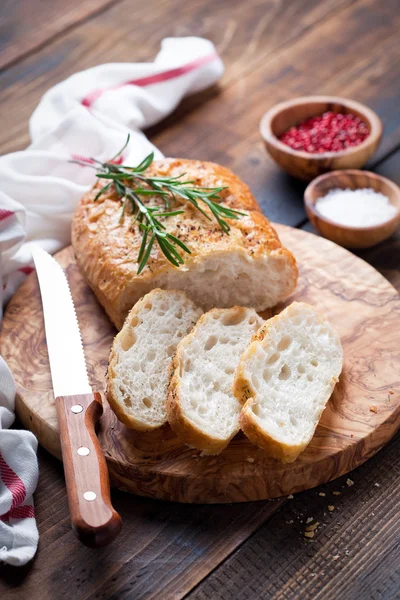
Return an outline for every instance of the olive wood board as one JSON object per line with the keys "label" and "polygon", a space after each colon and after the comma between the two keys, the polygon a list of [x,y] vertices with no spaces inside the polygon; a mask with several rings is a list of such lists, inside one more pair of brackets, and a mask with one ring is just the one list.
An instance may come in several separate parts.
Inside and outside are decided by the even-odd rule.
{"label": "olive wood board", "polygon": [[[99,432],[100,441],[108,464],[111,482],[114,487],[147,497],[190,503],[221,503],[260,500],[298,492],[324,483],[352,470],[373,455],[394,435],[400,424],[400,297],[388,281],[367,263],[332,242],[303,231],[277,225],[277,229],[282,241],[296,256],[301,271],[297,289],[284,306],[295,300],[305,301],[315,306],[339,332],[344,350],[344,369],[310,444],[294,463],[286,465],[266,456],[264,452],[252,445],[241,432],[219,456],[202,457],[199,452],[180,443],[168,425],[151,433],[131,431],[116,419],[105,400]],[[54,455],[60,457],[60,446],[43,321],[42,307],[36,274],[32,272],[11,300],[5,314],[0,341],[0,351],[12,371],[17,385],[16,411],[23,424],[36,434],[41,445]],[[80,324],[90,380],[94,390],[104,391],[109,350],[116,332],[76,265],[71,246],[57,253],[56,258],[66,270]],[[282,306],[270,312],[278,313]]]}

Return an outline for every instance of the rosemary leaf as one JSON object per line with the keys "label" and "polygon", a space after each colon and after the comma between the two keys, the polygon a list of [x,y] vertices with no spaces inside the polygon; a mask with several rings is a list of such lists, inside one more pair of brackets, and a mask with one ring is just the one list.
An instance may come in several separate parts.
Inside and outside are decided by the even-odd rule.
{"label": "rosemary leaf", "polygon": [[126,141],[124,145],[111,160],[112,161],[108,161],[111,163],[117,159],[123,152],[128,145],[130,140],[130,134],[128,133]]}
{"label": "rosemary leaf", "polygon": [[149,244],[148,244],[145,252],[139,265],[139,267],[137,273],[139,275],[145,267],[151,252],[151,251],[156,235],[157,234],[153,233],[150,240]]}
{"label": "rosemary leaf", "polygon": [[157,238],[159,246],[163,253],[166,257],[174,266],[178,267],[181,265],[180,264],[176,259],[170,252],[169,249],[172,245],[168,245],[162,237],[158,234],[157,233]]}
{"label": "rosemary leaf", "polygon": [[154,159],[154,152],[151,152],[138,166],[131,169],[135,172],[142,172],[148,169]]}
{"label": "rosemary leaf", "polygon": [[98,200],[101,195],[107,191],[111,187],[112,183],[111,182],[107,184],[102,188],[100,190],[96,195],[94,199],[95,203]]}
{"label": "rosemary leaf", "polygon": [[[224,234],[229,234],[230,224],[226,219],[236,220],[248,214],[220,204],[222,192],[227,186],[211,187],[198,187],[193,180],[185,179],[185,173],[174,176],[150,176],[145,173],[154,160],[154,153],[150,153],[137,167],[115,164],[115,160],[122,154],[131,139],[128,135],[125,145],[109,162],[102,163],[96,159],[92,159],[96,165],[80,161],[71,161],[83,166],[95,168],[99,179],[109,180],[95,196],[95,202],[113,186],[122,205],[120,219],[122,223],[130,202],[132,217],[131,228],[137,223],[142,236],[141,243],[137,259],[138,265],[138,275],[142,272],[148,262],[155,240],[168,261],[178,268],[185,262],[178,249],[191,254],[190,248],[176,236],[166,231],[165,219],[183,214],[185,210],[179,206],[175,209],[179,199],[189,203],[208,220],[213,219],[205,209],[206,206]],[[146,204],[146,197],[159,197],[163,204],[152,205]]]}
{"label": "rosemary leaf", "polygon": [[167,236],[167,238],[177,245],[181,247],[186,253],[191,254],[191,251],[180,239],[173,235],[168,233]]}
{"label": "rosemary leaf", "polygon": [[146,249],[146,245],[148,234],[149,233],[148,229],[145,229],[144,232],[142,239],[142,241],[137,260],[138,264],[139,263],[141,262]]}

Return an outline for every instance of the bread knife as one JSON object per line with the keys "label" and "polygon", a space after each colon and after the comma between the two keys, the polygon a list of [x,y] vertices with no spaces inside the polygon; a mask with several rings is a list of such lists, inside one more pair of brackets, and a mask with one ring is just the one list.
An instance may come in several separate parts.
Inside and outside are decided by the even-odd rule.
{"label": "bread knife", "polygon": [[110,496],[110,487],[107,465],[95,432],[95,427],[103,411],[101,393],[93,392],[89,383],[79,326],[68,282],[64,271],[52,256],[38,246],[34,246],[32,251],[42,298],[45,330],[58,423],[70,515],[73,529],[81,542],[90,547],[96,547],[106,545],[118,535],[122,525],[121,517],[112,507]]}

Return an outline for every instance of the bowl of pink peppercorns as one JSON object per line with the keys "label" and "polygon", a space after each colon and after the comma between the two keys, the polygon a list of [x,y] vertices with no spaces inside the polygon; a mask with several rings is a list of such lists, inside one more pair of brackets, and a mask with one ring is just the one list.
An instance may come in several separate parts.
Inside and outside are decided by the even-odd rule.
{"label": "bowl of pink peppercorns", "polygon": [[261,134],[268,152],[281,168],[291,175],[309,181],[320,174],[333,170],[344,169],[358,169],[364,166],[376,150],[380,142],[383,130],[381,121],[376,113],[366,106],[353,100],[330,96],[309,96],[293,99],[276,105],[262,116],[260,127]]}

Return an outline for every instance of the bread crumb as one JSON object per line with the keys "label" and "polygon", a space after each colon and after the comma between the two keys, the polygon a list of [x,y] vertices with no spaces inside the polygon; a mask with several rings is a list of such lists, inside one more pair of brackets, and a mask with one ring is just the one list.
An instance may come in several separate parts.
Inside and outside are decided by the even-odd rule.
{"label": "bread crumb", "polygon": [[334,511],[335,507],[332,505],[328,505],[328,509],[330,512]]}
{"label": "bread crumb", "polygon": [[254,463],[255,462],[255,458],[248,457],[247,456],[246,461],[250,463]]}
{"label": "bread crumb", "polygon": [[345,551],[345,555],[348,556],[349,555],[349,551],[347,548]]}
{"label": "bread crumb", "polygon": [[375,483],[374,486],[376,487],[380,487],[380,484],[379,483]]}
{"label": "bread crumb", "polygon": [[340,557],[340,555],[338,554],[334,556],[331,558],[335,561],[339,559]]}
{"label": "bread crumb", "polygon": [[289,499],[293,499],[294,498],[293,494],[291,494],[286,497]]}
{"label": "bread crumb", "polygon": [[314,535],[314,531],[305,531],[304,534],[305,537],[308,538],[313,538],[315,534]]}
{"label": "bread crumb", "polygon": [[307,524],[312,522],[313,521],[313,517],[308,517],[306,521]]}
{"label": "bread crumb", "polygon": [[394,393],[394,391],[393,390],[389,390],[388,394],[389,393],[391,395],[395,394]]}
{"label": "bread crumb", "polygon": [[354,436],[354,434],[351,434],[350,437],[353,438]]}
{"label": "bread crumb", "polygon": [[377,413],[377,406],[375,405],[370,405],[369,408],[370,412]]}
{"label": "bread crumb", "polygon": [[346,481],[347,486],[351,487],[352,486],[354,485],[354,481],[349,478]]}
{"label": "bread crumb", "polygon": [[319,492],[319,496],[324,497],[327,495],[323,492]]}
{"label": "bread crumb", "polygon": [[311,525],[308,525],[305,530],[306,532],[315,531],[319,525],[319,522],[316,522]]}
{"label": "bread crumb", "polygon": [[341,492],[337,491],[333,491],[333,493],[332,491],[333,495],[337,496],[341,494]]}

